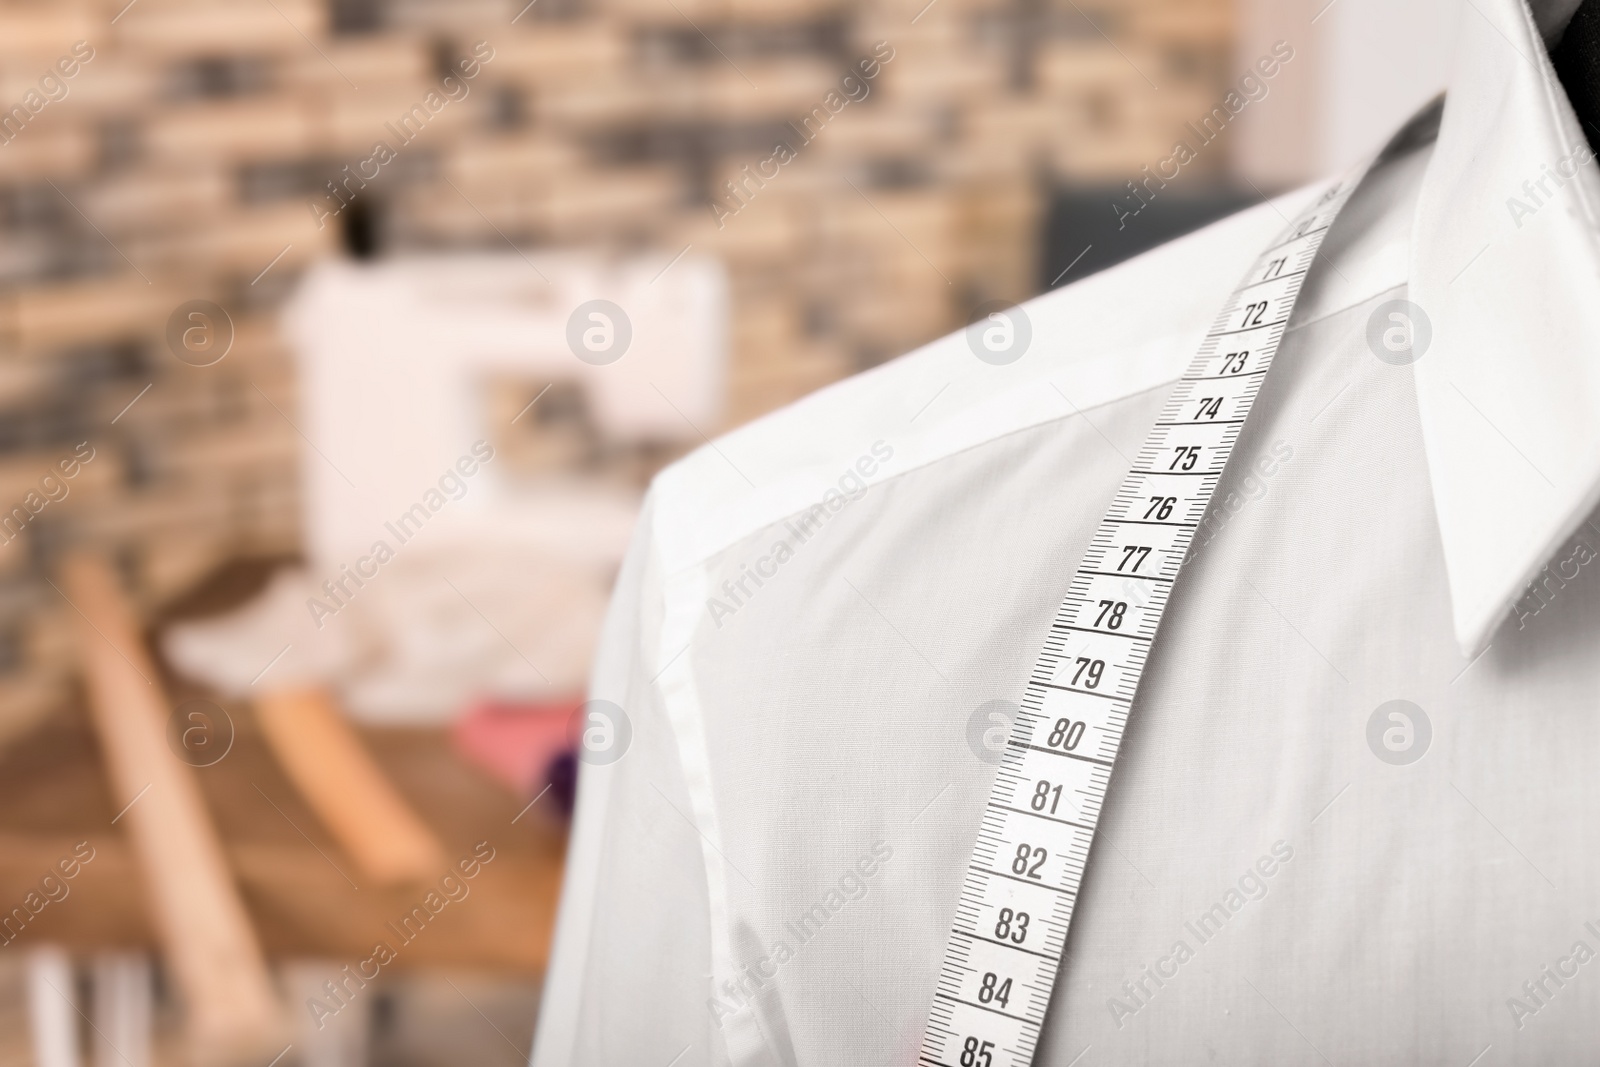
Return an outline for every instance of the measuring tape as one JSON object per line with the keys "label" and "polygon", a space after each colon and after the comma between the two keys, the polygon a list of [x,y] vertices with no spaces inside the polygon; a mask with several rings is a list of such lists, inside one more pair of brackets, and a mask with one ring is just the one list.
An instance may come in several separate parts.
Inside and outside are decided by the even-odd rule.
{"label": "measuring tape", "polygon": [[1234,290],[1171,396],[1102,520],[1058,610],[1029,683],[987,802],[944,957],[918,1061],[931,1067],[1029,1067],[1043,1026],[1097,824],[1133,700],[1176,579],[1278,348],[1304,279],[1330,225],[1365,172],[1365,168],[1332,187],[1277,236]]}

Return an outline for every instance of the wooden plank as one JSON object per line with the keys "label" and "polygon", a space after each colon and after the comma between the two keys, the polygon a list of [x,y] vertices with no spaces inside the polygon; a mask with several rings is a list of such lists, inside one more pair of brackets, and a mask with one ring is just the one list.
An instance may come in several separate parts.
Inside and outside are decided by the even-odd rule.
{"label": "wooden plank", "polygon": [[284,1022],[257,939],[233,881],[193,771],[170,751],[166,737],[168,711],[156,668],[144,646],[138,624],[110,565],[97,555],[79,552],[63,561],[63,588],[78,617],[79,650],[90,694],[91,711],[114,793],[129,805],[116,819],[125,823],[138,859],[155,925],[187,1010],[187,1029],[197,1063],[224,1064],[245,1061],[270,1049]]}
{"label": "wooden plank", "polygon": [[311,688],[265,693],[256,703],[258,720],[267,741],[290,780],[367,878],[384,885],[425,882],[438,876],[446,865],[443,847],[387,779],[324,689]]}

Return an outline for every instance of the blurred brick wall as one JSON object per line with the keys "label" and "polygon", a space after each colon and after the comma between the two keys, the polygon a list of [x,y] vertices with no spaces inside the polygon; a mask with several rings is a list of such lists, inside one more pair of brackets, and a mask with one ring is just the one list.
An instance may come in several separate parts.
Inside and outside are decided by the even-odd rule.
{"label": "blurred brick wall", "polygon": [[[852,4],[787,0],[357,0],[62,0],[0,7],[0,316],[0,511],[27,513],[0,552],[0,719],[19,724],[60,697],[72,667],[68,605],[45,579],[62,546],[89,541],[114,551],[142,604],[159,605],[230,554],[293,552],[297,539],[295,400],[289,360],[275,329],[275,310],[307,263],[338,252],[352,215],[387,250],[574,246],[714,252],[729,265],[734,309],[729,426],[961,326],[978,303],[1033,294],[1046,190],[1053,181],[1117,182],[1169,153],[1180,124],[1208,112],[1230,80],[1230,0],[869,0]],[[581,393],[557,390],[521,426],[509,452],[526,466],[645,480],[672,449],[608,450],[585,420]],[[203,369],[178,361],[165,339],[174,310],[195,299],[224,307],[236,333],[226,359]],[[494,51],[461,100],[450,99],[403,148],[388,129],[481,42]],[[398,150],[338,218],[328,185],[371,156],[379,138]],[[86,440],[95,451],[53,502],[40,480]],[[541,384],[496,400],[516,412]],[[766,163],[780,141],[795,153],[792,162]]]}

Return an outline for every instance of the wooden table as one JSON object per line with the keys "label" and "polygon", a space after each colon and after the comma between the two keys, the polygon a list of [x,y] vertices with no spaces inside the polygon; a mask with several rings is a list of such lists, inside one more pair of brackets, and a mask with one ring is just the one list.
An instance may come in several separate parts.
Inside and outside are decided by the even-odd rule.
{"label": "wooden table", "polygon": [[[361,734],[387,773],[441,840],[451,861],[472,855],[476,842],[488,841],[496,855],[470,883],[470,895],[443,908],[418,937],[403,946],[390,926],[423,901],[428,885],[387,889],[365,884],[283,775],[254,726],[249,709],[220,700],[237,726],[233,747],[220,762],[197,772],[257,933],[269,958],[366,959],[379,939],[398,949],[392,967],[465,966],[537,975],[546,964],[559,887],[565,837],[548,796],[518,818],[525,803],[455,756],[442,729],[362,729]],[[89,841],[96,855],[69,884],[68,897],[45,906],[11,947],[50,941],[84,951],[129,945],[156,950],[136,863],[113,819],[131,798],[111,797],[94,735],[82,708],[67,708],[40,728],[0,750],[0,906],[9,912],[80,841]],[[171,690],[175,704],[198,694],[180,687]]]}

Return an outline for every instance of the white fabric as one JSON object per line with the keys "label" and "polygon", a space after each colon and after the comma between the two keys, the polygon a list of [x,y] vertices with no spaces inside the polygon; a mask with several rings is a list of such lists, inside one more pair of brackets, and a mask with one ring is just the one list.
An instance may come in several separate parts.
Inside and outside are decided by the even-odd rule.
{"label": "white fabric", "polygon": [[179,672],[234,698],[302,686],[333,686],[344,708],[358,719],[386,724],[448,721],[474,700],[559,700],[581,691],[604,609],[603,572],[535,547],[519,550],[482,538],[402,551],[359,588],[344,571],[346,598],[328,592],[311,572],[297,567],[280,570],[260,596],[228,614],[175,624],[163,634],[163,652]]}
{"label": "white fabric", "polygon": [[[1595,229],[1571,180],[1517,229],[1505,201],[1576,145],[1568,106],[1518,0],[1474,0],[1438,140],[1425,113],[1367,178],[1328,237],[1152,653],[1101,822],[1037,1064],[1563,1063],[1591,1059],[1600,1004],[1600,858],[1585,843],[1600,814],[1600,655],[1599,529],[1584,520],[1595,496]],[[630,716],[632,745],[616,763],[584,766],[567,883],[534,1064],[911,1065],[994,766],[979,756],[995,701],[1016,703],[1075,564],[1169,391],[1234,282],[1312,189],[1258,208],[1026,305],[1033,345],[1009,367],[980,363],[959,333],[730,434],[658,477],[615,594],[591,690]],[[1367,342],[1368,323],[1388,300],[1423,304],[1435,337],[1414,367],[1381,362]],[[1374,715],[1391,700],[1413,701],[1432,729],[1420,760],[1397,766],[1379,757],[1397,720]],[[801,537],[793,522],[815,502],[837,504]],[[1492,54],[1522,45],[1532,63]]]}
{"label": "white fabric", "polygon": [[[1600,365],[1583,355],[1600,335],[1600,304],[1593,289],[1600,259],[1595,233],[1600,214],[1600,178],[1593,164],[1579,167],[1553,203],[1522,188],[1562,162],[1590,156],[1583,133],[1552,71],[1532,17],[1519,3],[1475,4],[1464,16],[1443,133],[1423,189],[1413,248],[1411,296],[1432,318],[1438,358],[1417,363],[1418,400],[1459,637],[1473,651],[1482,646],[1527,575],[1541,565],[1579,518],[1595,507],[1600,479]],[[1536,208],[1531,215],[1510,210],[1512,197]]]}

